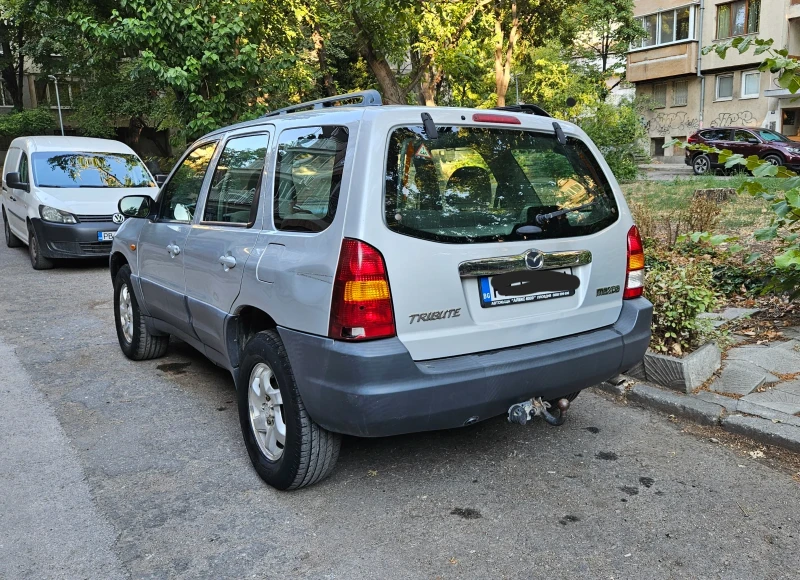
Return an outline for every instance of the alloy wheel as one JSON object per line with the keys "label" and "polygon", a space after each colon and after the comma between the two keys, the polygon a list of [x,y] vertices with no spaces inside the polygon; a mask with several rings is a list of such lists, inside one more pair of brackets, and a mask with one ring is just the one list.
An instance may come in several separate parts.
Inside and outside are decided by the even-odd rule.
{"label": "alloy wheel", "polygon": [[286,427],[283,415],[283,403],[276,376],[268,364],[264,363],[257,363],[252,371],[248,385],[248,396],[250,423],[256,441],[262,453],[271,461],[277,461],[283,454],[286,438]]}
{"label": "alloy wheel", "polygon": [[133,339],[133,310],[132,301],[128,285],[123,283],[120,289],[118,303],[119,301],[119,312],[120,326],[124,337],[127,343],[131,343]]}

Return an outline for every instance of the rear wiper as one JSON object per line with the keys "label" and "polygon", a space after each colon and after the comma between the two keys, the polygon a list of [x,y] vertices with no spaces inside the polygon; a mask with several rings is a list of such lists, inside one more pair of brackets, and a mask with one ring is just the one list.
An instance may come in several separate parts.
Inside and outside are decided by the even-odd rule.
{"label": "rear wiper", "polygon": [[595,205],[596,202],[592,201],[582,205],[570,208],[568,208],[545,214],[537,214],[535,218],[536,223],[541,225],[555,218],[566,214],[583,210]]}

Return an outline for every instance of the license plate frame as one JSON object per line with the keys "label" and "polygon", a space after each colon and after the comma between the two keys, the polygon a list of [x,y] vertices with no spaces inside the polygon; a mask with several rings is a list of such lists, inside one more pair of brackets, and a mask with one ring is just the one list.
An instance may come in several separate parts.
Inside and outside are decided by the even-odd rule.
{"label": "license plate frame", "polygon": [[[478,295],[480,304],[482,308],[490,308],[515,304],[523,304],[572,296],[575,295],[576,290],[564,290],[544,292],[540,292],[519,296],[508,296],[498,297],[497,292],[491,287],[491,276],[482,276],[478,278]],[[572,274],[574,270],[571,268],[554,270],[557,272]]]}
{"label": "license plate frame", "polygon": [[97,231],[97,241],[100,242],[109,241],[113,241],[116,232],[112,231]]}

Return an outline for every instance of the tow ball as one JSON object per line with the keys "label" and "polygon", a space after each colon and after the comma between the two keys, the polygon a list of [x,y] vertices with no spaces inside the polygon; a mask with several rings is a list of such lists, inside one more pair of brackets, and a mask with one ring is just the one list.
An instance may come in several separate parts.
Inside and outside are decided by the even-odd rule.
{"label": "tow ball", "polygon": [[570,406],[570,402],[566,398],[558,399],[556,406],[560,412],[557,418],[547,410],[551,407],[551,402],[543,401],[541,397],[536,397],[527,401],[513,405],[508,409],[508,418],[509,422],[524,425],[538,416],[543,417],[545,421],[554,426],[561,426],[565,421],[566,417],[566,413]]}

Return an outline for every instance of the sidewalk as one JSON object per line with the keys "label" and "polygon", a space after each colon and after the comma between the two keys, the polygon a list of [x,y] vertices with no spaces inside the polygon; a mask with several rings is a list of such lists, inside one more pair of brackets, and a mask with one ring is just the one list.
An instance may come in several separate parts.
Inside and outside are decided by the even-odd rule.
{"label": "sidewalk", "polygon": [[[614,380],[603,384],[599,388],[639,405],[689,419],[704,425],[717,425],[730,432],[746,436],[765,444],[775,445],[800,453],[800,327],[789,327],[781,331],[782,340],[760,345],[742,345],[731,348],[724,356],[721,369],[707,386],[692,394],[684,394],[622,375]],[[742,340],[746,337],[734,335],[735,339]]]}

